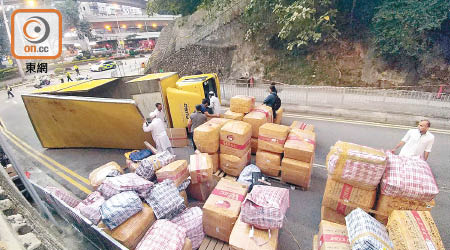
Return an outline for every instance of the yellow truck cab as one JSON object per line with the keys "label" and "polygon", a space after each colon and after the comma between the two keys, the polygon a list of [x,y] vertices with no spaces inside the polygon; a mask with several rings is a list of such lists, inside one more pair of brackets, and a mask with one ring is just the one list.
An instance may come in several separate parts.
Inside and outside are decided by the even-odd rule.
{"label": "yellow truck cab", "polygon": [[31,94],[21,95],[31,122],[43,147],[48,148],[76,148],[83,147],[136,149],[145,147],[143,141],[153,142],[150,133],[143,133],[142,128],[143,122],[155,108],[155,103],[162,103],[168,127],[173,128],[185,128],[190,114],[194,111],[197,104],[201,104],[203,98],[208,97],[208,92],[213,91],[220,100],[220,87],[218,78],[216,74],[204,74],[180,78],[177,72],[168,72],[138,76],[131,76],[80,81],[57,84],[36,90]]}

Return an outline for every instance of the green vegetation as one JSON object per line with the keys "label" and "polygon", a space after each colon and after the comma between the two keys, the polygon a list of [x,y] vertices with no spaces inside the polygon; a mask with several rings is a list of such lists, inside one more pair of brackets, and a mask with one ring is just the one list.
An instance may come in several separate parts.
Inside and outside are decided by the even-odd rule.
{"label": "green vegetation", "polygon": [[73,0],[64,0],[55,4],[56,9],[60,10],[63,20],[63,30],[69,30],[75,28],[76,32],[80,39],[81,39],[85,36],[91,39],[92,35],[90,29],[90,24],[86,21],[80,19],[79,6],[79,1]]}

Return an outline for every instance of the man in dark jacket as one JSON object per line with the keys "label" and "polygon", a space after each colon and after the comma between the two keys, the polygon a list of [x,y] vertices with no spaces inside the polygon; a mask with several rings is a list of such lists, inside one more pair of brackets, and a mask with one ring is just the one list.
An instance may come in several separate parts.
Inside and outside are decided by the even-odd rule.
{"label": "man in dark jacket", "polygon": [[272,108],[273,113],[273,117],[275,120],[276,116],[276,112],[279,107],[276,107],[276,102],[279,98],[277,95],[277,91],[274,85],[272,85],[269,87],[270,93],[265,99],[263,103],[264,104]]}

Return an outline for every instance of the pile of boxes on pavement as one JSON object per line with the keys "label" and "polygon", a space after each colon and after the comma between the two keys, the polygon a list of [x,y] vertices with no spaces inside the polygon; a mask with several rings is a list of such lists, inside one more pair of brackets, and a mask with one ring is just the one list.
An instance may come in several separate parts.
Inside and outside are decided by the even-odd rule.
{"label": "pile of boxes on pavement", "polygon": [[326,160],[328,176],[322,203],[322,220],[319,226],[319,234],[314,236],[313,243],[314,249],[397,249],[401,250],[424,249],[444,249],[438,230],[429,211],[434,205],[434,198],[439,191],[431,170],[427,163],[421,159],[395,155],[391,153],[346,142],[338,141],[331,149]]}

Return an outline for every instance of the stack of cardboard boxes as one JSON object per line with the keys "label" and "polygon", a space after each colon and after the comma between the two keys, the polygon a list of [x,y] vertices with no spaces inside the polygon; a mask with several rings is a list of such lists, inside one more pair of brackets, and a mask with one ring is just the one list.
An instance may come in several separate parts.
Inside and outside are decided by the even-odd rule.
{"label": "stack of cardboard boxes", "polygon": [[285,142],[290,130],[289,127],[272,123],[266,123],[259,128],[258,141],[258,150],[256,154],[256,164],[261,170],[263,174],[276,177],[279,176],[281,168],[281,160]]}
{"label": "stack of cardboard boxes", "polygon": [[224,125],[221,129],[220,134],[220,169],[224,171],[227,174],[233,176],[238,176],[246,165],[247,166],[251,159],[250,140],[252,132],[252,128],[250,124],[240,121],[230,121]]}
{"label": "stack of cardboard boxes", "polygon": [[211,156],[207,153],[197,153],[190,156],[189,170],[189,174],[191,178],[191,182],[187,189],[187,193],[188,193],[190,197],[200,201],[205,201],[208,197],[216,184],[213,175],[213,160]]}
{"label": "stack of cardboard boxes", "polygon": [[244,116],[243,121],[248,123],[252,126],[252,130],[251,147],[252,154],[256,154],[258,142],[259,129],[263,124],[268,123],[272,123],[273,121],[272,109],[269,107],[265,105],[261,105],[259,106],[254,108],[251,112]]}
{"label": "stack of cardboard boxes", "polygon": [[281,177],[282,181],[300,186],[306,189],[308,189],[310,185],[313,161],[314,161],[315,151],[316,137],[312,127],[314,126],[294,121],[290,127],[290,132],[284,146],[284,157],[281,164]]}
{"label": "stack of cardboard boxes", "polygon": [[225,112],[224,114],[224,118],[235,120],[242,121],[245,114],[249,113],[254,108],[255,102],[255,98],[250,96],[239,95],[232,97],[230,100],[230,109]]}

